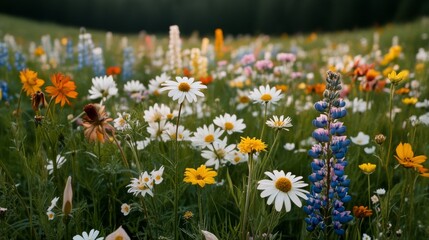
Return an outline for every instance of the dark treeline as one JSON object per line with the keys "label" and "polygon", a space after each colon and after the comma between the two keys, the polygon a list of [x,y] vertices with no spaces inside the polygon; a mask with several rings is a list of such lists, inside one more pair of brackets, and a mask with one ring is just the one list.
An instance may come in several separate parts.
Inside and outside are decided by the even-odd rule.
{"label": "dark treeline", "polygon": [[81,26],[125,33],[133,33],[143,30],[153,33],[167,33],[169,25],[178,24],[182,33],[188,34],[194,31],[198,31],[203,34],[212,33],[215,28],[222,28],[227,34],[260,33],[278,34],[317,31],[326,31],[350,29],[369,26],[380,25],[393,21],[397,22],[410,20],[423,15],[429,15],[429,0],[174,0],[32,0],[1,0],[0,5],[0,12],[40,20],[75,26]]}

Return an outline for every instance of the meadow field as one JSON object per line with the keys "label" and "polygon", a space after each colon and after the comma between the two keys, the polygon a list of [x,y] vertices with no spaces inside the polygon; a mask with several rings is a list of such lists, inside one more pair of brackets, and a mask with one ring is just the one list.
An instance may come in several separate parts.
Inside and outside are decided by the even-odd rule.
{"label": "meadow field", "polygon": [[429,151],[429,19],[425,18],[406,24],[392,24],[375,28],[329,33],[271,36],[232,36],[215,28],[211,36],[180,35],[180,26],[171,26],[162,36],[144,32],[128,35],[35,22],[0,14],[0,239],[295,239],[429,239],[429,165],[426,161]]}

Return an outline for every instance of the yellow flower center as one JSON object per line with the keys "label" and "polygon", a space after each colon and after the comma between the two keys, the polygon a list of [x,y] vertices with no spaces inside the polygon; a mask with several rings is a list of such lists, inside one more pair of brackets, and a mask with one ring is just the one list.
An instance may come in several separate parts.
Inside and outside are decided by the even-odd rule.
{"label": "yellow flower center", "polygon": [[178,87],[179,90],[183,92],[188,92],[191,88],[191,87],[188,83],[184,82],[181,82]]}
{"label": "yellow flower center", "polygon": [[204,138],[205,142],[210,143],[214,141],[214,136],[211,134],[208,135]]}
{"label": "yellow flower center", "polygon": [[250,100],[250,98],[246,96],[240,96],[239,98],[239,102],[242,103],[248,103]]}
{"label": "yellow flower center", "polygon": [[167,114],[167,119],[173,119],[174,115],[172,113],[168,113],[170,114]]}
{"label": "yellow flower center", "polygon": [[157,181],[161,179],[161,176],[159,175],[158,174],[155,178]]}
{"label": "yellow flower center", "polygon": [[142,184],[138,185],[138,187],[139,190],[144,190],[148,189],[146,185],[145,184]]}
{"label": "yellow flower center", "polygon": [[275,121],[274,124],[276,127],[281,127],[283,125],[283,121]]}
{"label": "yellow flower center", "polygon": [[199,174],[198,174],[194,177],[198,180],[204,180],[204,177]]}
{"label": "yellow flower center", "polygon": [[123,118],[122,117],[119,121],[120,126],[124,126],[126,124],[126,120]]}
{"label": "yellow flower center", "polygon": [[174,140],[176,139],[176,134],[174,133],[173,132],[170,136],[171,139]]}
{"label": "yellow flower center", "polygon": [[233,123],[229,122],[226,122],[225,125],[225,129],[228,130],[232,130],[234,127]]}
{"label": "yellow flower center", "polygon": [[146,177],[142,180],[145,182],[149,182],[149,178],[147,177]]}
{"label": "yellow flower center", "polygon": [[115,237],[115,240],[123,240],[124,238],[123,237],[118,235],[118,236]]}
{"label": "yellow flower center", "polygon": [[290,180],[288,178],[284,177],[281,177],[277,179],[275,183],[275,187],[279,190],[286,193],[290,191],[292,188],[292,184]]}
{"label": "yellow flower center", "polygon": [[263,101],[267,101],[266,102],[271,100],[272,98],[273,97],[269,94],[264,94],[261,96],[261,100]]}
{"label": "yellow flower center", "polygon": [[216,149],[217,156],[222,159],[225,157],[225,151],[222,149],[218,149],[217,151]]}
{"label": "yellow flower center", "polygon": [[238,156],[236,156],[235,158],[234,156],[234,161],[237,163],[242,159]]}

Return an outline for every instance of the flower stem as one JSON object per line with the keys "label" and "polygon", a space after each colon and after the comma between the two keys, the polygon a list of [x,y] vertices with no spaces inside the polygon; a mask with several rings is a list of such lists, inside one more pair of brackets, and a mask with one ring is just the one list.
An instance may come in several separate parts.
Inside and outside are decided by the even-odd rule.
{"label": "flower stem", "polygon": [[392,120],[393,122],[392,115],[393,102],[394,90],[394,86],[395,85],[391,84],[390,89],[389,110],[389,142],[388,147],[385,164],[385,168],[387,179],[388,184],[387,201],[387,219],[389,218],[390,212],[389,210],[390,208],[391,191],[392,179],[390,173],[389,166],[390,158],[390,154],[392,145],[393,133],[393,127]]}
{"label": "flower stem", "polygon": [[252,178],[253,170],[253,154],[251,153],[249,153],[248,166],[249,173],[248,174],[248,180],[246,188],[246,194],[244,210],[243,219],[242,224],[243,222],[242,229],[242,239],[245,240],[247,235],[247,229],[248,211],[250,203],[250,195]]}
{"label": "flower stem", "polygon": [[173,224],[174,238],[175,240],[179,239],[178,218],[178,205],[179,195],[178,176],[178,172],[179,154],[179,150],[178,131],[180,120],[181,110],[183,106],[183,102],[181,102],[179,107],[178,116],[176,124],[175,143],[175,154],[176,162],[175,160],[173,164],[174,166],[174,197]]}
{"label": "flower stem", "polygon": [[125,166],[129,169],[130,167],[127,160],[122,148],[117,140],[116,136],[114,135],[116,134],[112,134],[113,140],[114,138],[115,143],[120,151],[121,156],[123,160]]}
{"label": "flower stem", "polygon": [[201,194],[201,190],[199,187],[197,190],[198,197],[198,201],[199,217],[199,226],[200,224],[199,228],[201,229],[205,229],[202,227],[204,226],[203,215]]}
{"label": "flower stem", "polygon": [[262,139],[264,134],[265,127],[267,119],[268,103],[269,102],[265,102],[264,118],[263,125],[262,127],[260,139]]}

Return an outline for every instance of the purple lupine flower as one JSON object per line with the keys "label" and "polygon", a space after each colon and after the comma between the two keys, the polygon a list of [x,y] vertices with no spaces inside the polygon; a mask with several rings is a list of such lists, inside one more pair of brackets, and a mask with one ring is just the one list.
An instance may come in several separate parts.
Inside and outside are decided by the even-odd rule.
{"label": "purple lupine flower", "polygon": [[328,72],[326,89],[323,95],[324,99],[315,103],[314,108],[322,114],[311,122],[317,128],[313,131],[312,135],[318,142],[308,151],[308,155],[314,158],[311,164],[312,173],[308,176],[311,183],[310,192],[308,195],[307,205],[303,208],[308,217],[304,219],[307,224],[307,230],[311,232],[315,231],[322,235],[327,234],[332,231],[338,235],[344,235],[345,231],[345,224],[351,221],[353,217],[350,215],[350,211],[346,210],[344,203],[350,202],[351,198],[348,194],[348,189],[350,182],[345,173],[347,162],[345,158],[350,141],[345,135],[346,129],[345,125],[338,120],[346,115],[345,102],[339,98],[341,89],[341,84],[340,75],[329,71]]}

